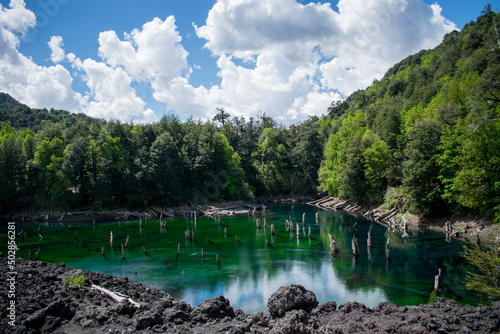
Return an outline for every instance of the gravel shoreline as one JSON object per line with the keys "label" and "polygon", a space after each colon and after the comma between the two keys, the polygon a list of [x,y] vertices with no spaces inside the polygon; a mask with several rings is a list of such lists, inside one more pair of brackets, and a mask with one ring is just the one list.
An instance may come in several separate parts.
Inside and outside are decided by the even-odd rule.
{"label": "gravel shoreline", "polygon": [[[369,308],[357,302],[351,302],[337,306],[333,300],[319,306],[314,293],[297,284],[278,289],[268,301],[268,315],[261,312],[246,314],[240,310],[233,310],[228,300],[222,296],[208,299],[196,307],[175,300],[165,292],[130,281],[126,277],[120,278],[100,273],[68,268],[63,264],[54,264],[17,258],[15,266],[15,317],[14,326],[10,323],[8,307],[12,299],[9,295],[12,290],[7,258],[0,260],[0,298],[1,302],[0,317],[0,333],[7,333],[452,333],[498,333],[500,329],[500,301],[490,306],[478,307],[457,305],[454,301],[437,298],[433,304],[399,307],[387,302],[380,303],[377,307]],[[127,301],[118,302],[92,288],[92,284],[129,296],[141,306],[137,308]],[[80,288],[70,288],[63,280],[73,275],[84,275],[88,281]]]}

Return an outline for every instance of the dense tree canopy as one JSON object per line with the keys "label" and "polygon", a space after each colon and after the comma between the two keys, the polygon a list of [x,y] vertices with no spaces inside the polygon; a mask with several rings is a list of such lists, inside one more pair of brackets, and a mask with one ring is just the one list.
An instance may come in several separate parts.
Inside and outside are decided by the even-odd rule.
{"label": "dense tree canopy", "polygon": [[[260,195],[314,194],[318,185],[317,171],[321,162],[324,137],[319,135],[316,117],[307,122],[287,129],[277,126],[273,120],[264,115],[260,119],[228,118],[221,108],[220,117],[211,122],[180,121],[176,116],[168,115],[156,124],[137,125],[121,123],[117,121],[105,122],[93,119],[81,119],[72,124],[48,121],[34,131],[17,124],[16,128],[7,121],[0,132],[0,209],[2,213],[21,208],[51,208],[65,210],[75,208],[90,208],[94,210],[102,210],[123,207],[169,206],[185,203],[204,203],[217,200],[250,199]],[[7,107],[19,108],[9,98]],[[35,117],[39,113],[45,111],[33,110]],[[12,118],[18,114],[13,109]]]}

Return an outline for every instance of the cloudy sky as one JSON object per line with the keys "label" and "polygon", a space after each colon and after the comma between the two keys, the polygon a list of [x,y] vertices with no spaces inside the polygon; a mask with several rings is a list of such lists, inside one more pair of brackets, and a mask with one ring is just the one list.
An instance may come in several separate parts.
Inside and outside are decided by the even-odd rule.
{"label": "cloudy sky", "polygon": [[389,67],[409,55],[424,49],[432,48],[441,42],[443,35],[478,17],[488,1],[496,11],[500,6],[500,0],[348,0],[311,2],[295,0],[134,0],[0,0],[0,89],[30,107],[64,109],[107,119],[117,119],[127,122],[155,122],[167,113],[175,113],[181,118],[207,119],[214,116],[218,108],[223,108],[234,116],[256,116],[258,112],[264,112],[280,123],[287,125],[306,119],[312,115],[323,115],[332,101],[343,99],[355,90],[366,88],[376,78],[380,79]]}

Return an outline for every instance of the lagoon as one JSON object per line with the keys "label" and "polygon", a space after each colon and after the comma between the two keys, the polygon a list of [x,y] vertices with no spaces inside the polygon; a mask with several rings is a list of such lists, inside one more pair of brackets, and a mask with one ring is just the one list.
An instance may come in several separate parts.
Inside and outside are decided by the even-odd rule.
{"label": "lagoon", "polygon": [[[16,223],[16,232],[26,231],[26,241],[17,236],[18,256],[26,258],[40,249],[39,260],[56,263],[65,262],[66,266],[105,273],[120,277],[127,276],[131,280],[164,290],[175,298],[183,300],[195,306],[208,298],[223,294],[235,309],[241,309],[247,313],[266,310],[267,299],[282,285],[300,284],[315,293],[320,304],[331,300],[339,304],[356,301],[372,307],[381,302],[388,301],[401,306],[428,303],[434,296],[434,278],[440,268],[442,272],[440,287],[437,296],[453,299],[460,303],[476,305],[479,301],[479,297],[464,288],[466,270],[472,270],[460,255],[465,245],[459,239],[446,240],[445,235],[427,231],[409,231],[409,238],[403,238],[398,231],[391,231],[386,225],[372,224],[363,217],[353,216],[341,211],[324,211],[308,205],[275,205],[268,206],[265,219],[267,229],[260,213],[255,217],[244,215],[216,218],[177,218],[165,219],[166,229],[162,229],[159,220],[142,220],[142,229],[138,221],[99,223],[73,223],[69,224],[49,223]],[[330,253],[328,232],[339,242],[340,250],[335,258]],[[358,258],[352,256],[351,241],[354,235],[358,238],[361,254]],[[292,218],[294,226],[299,223],[300,235],[285,228],[285,220]],[[390,238],[391,260],[386,260],[385,247],[386,239]],[[130,239],[124,260],[120,249],[128,235]],[[6,250],[6,230],[2,230],[2,252]],[[366,242],[369,230],[374,247],[368,249]],[[261,230],[256,227],[256,217],[263,221]],[[113,251],[110,250],[110,232],[113,233]],[[194,240],[185,240],[186,229],[190,234]],[[271,236],[271,224],[275,225],[276,235]],[[307,238],[309,226],[311,230],[311,238]],[[318,210],[319,219],[316,223],[315,215]],[[306,218],[303,226],[302,219],[304,213]],[[36,233],[39,227],[42,238]],[[104,257],[100,252],[104,247]]]}

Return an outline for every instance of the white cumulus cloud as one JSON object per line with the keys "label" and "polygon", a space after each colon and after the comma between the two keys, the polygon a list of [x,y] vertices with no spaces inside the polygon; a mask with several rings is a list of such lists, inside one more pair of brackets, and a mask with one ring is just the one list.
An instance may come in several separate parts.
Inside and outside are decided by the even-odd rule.
{"label": "white cumulus cloud", "polygon": [[[132,79],[122,68],[113,68],[107,64],[90,59],[82,61],[72,53],[66,55],[63,49],[63,39],[59,36],[53,36],[47,44],[51,50],[51,60],[57,65],[53,66],[41,66],[34,63],[32,59],[25,56],[18,51],[20,37],[36,24],[35,14],[26,8],[23,1],[11,0],[10,8],[0,8],[0,91],[7,92],[21,102],[35,108],[51,108],[64,109],[74,112],[84,112],[92,116],[110,119],[117,119],[125,121],[150,122],[158,120],[153,111],[145,108],[146,103],[138,97],[131,85]],[[61,64],[64,60],[68,60],[73,67],[80,72],[91,93],[80,94],[72,89],[73,78],[68,70]]]}
{"label": "white cumulus cloud", "polygon": [[47,67],[35,64],[32,59],[25,56],[18,51],[20,41],[19,37],[25,34],[36,22],[35,15],[25,7],[24,1],[16,0],[11,0],[9,8],[5,8],[0,5],[0,91],[8,93],[18,100],[32,107],[50,107],[66,109],[77,111],[81,110],[79,103],[80,95],[70,88],[73,80],[70,74],[64,67],[59,65]]}
{"label": "white cumulus cloud", "polygon": [[181,75],[183,70],[187,69],[187,59],[188,53],[181,44],[182,39],[177,31],[174,16],[169,16],[164,22],[158,17],[143,25],[142,30],[135,29],[130,33],[124,34],[124,40],[120,40],[114,31],[110,31],[102,32],[99,37],[99,54],[108,64],[114,67],[121,66],[137,81],[156,80],[166,83]]}
{"label": "white cumulus cloud", "polygon": [[65,53],[62,47],[63,45],[63,41],[62,37],[58,36],[52,36],[50,40],[47,44],[51,50],[51,59],[54,63],[58,63],[64,60],[65,58]]}
{"label": "white cumulus cloud", "polygon": [[[346,96],[355,91],[366,87],[376,78],[380,78],[390,66],[407,56],[424,48],[431,48],[439,44],[444,34],[456,28],[454,24],[441,16],[441,8],[436,4],[430,6],[419,0],[383,0],[375,1],[353,0],[339,0],[337,12],[328,4],[311,3],[303,5],[293,0],[224,0],[216,3],[210,11],[205,26],[196,27],[197,35],[206,40],[205,47],[219,58],[218,65],[222,79],[222,85],[205,93],[224,95],[228,107],[254,113],[253,108],[258,108],[286,123],[305,119],[309,115],[319,115],[325,112],[330,102],[341,98],[337,91]],[[252,63],[249,68],[237,64],[242,60]]]}
{"label": "white cumulus cloud", "polygon": [[[85,112],[92,116],[142,122],[156,121],[157,117],[133,87],[147,87],[152,91],[150,98],[166,104],[166,109],[182,114],[204,119],[213,117],[218,107],[222,107],[234,116],[255,116],[261,111],[285,124],[301,121],[312,115],[323,115],[332,101],[339,100],[357,90],[365,88],[376,78],[381,78],[388,68],[405,57],[420,50],[435,47],[442,39],[444,34],[457,28],[454,24],[442,16],[439,4],[427,5],[421,0],[340,0],[335,9],[328,3],[314,3],[302,4],[295,0],[218,0],[208,13],[205,24],[199,27],[193,24],[197,37],[205,41],[205,46],[216,59],[220,84],[194,87],[190,82],[190,74],[200,66],[188,62],[189,53],[184,47],[173,16],[169,16],[164,20],[156,18],[122,36],[111,30],[99,33],[98,59],[81,59],[73,53],[65,54],[62,37],[53,36],[48,43],[54,66],[39,66],[19,52],[19,39],[36,21],[34,13],[25,8],[24,0],[11,0],[9,8],[0,7],[0,89],[32,107],[52,107]],[[71,88],[73,79],[69,69],[84,80],[89,92],[76,92]]]}

